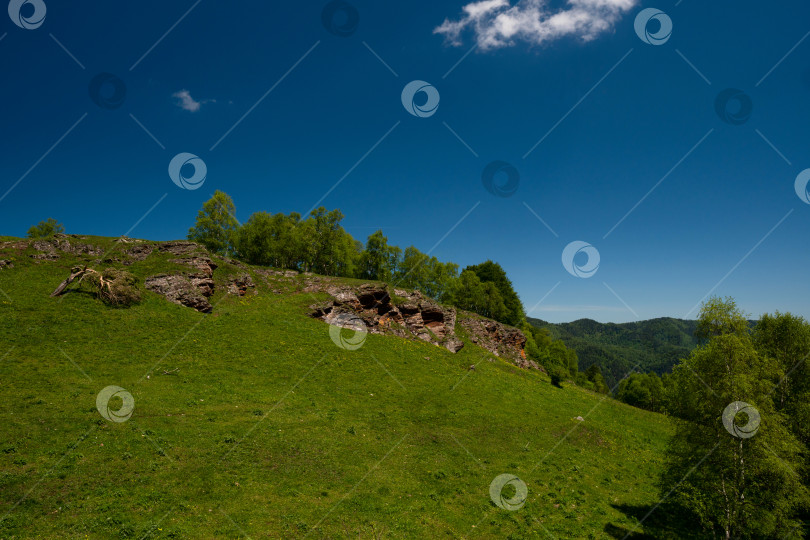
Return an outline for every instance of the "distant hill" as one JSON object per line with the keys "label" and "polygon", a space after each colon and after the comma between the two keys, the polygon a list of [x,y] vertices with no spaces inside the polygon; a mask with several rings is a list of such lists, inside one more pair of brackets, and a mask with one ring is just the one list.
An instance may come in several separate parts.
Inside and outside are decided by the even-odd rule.
{"label": "distant hill", "polygon": [[693,335],[698,321],[669,318],[660,318],[643,321],[617,324],[613,323],[602,323],[589,319],[582,319],[568,323],[551,323],[538,319],[528,318],[529,323],[540,328],[547,328],[551,333],[577,352],[580,370],[585,370],[593,364],[599,365],[607,383],[611,388],[635,366],[642,372],[652,371],[661,374],[668,372],[681,359],[688,356],[697,343]]}

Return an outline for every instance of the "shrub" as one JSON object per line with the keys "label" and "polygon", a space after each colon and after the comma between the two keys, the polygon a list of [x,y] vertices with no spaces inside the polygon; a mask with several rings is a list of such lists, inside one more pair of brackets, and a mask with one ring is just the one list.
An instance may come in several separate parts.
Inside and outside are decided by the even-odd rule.
{"label": "shrub", "polygon": [[561,383],[564,379],[564,374],[563,370],[556,366],[552,366],[548,371],[551,378],[551,384],[559,388],[562,388]]}
{"label": "shrub", "polygon": [[55,234],[64,232],[64,226],[53,218],[49,218],[45,221],[40,221],[37,225],[33,226],[28,230],[27,235],[30,238],[43,238],[52,236]]}
{"label": "shrub", "polygon": [[107,268],[99,273],[97,272],[90,273],[86,276],[95,289],[97,297],[109,305],[125,307],[135,304],[141,301],[141,293],[137,286],[137,279],[133,275],[126,271],[113,268]]}

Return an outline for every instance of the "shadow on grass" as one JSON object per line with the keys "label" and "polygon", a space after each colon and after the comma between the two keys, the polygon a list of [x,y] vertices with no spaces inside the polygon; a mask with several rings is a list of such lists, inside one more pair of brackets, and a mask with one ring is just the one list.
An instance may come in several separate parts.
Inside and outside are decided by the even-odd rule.
{"label": "shadow on grass", "polygon": [[690,511],[679,506],[670,504],[663,504],[650,513],[655,505],[611,505],[616,509],[623,513],[637,523],[643,521],[643,523],[634,529],[632,525],[616,525],[612,523],[607,524],[603,530],[613,538],[622,539],[627,538],[632,540],[661,539],[675,539],[686,538],[693,539],[712,538],[708,533],[699,526],[696,519]]}

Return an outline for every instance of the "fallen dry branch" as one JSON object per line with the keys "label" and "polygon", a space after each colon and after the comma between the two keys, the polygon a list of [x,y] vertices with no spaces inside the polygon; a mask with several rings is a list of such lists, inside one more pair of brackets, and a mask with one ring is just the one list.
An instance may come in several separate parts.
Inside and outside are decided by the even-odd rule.
{"label": "fallen dry branch", "polygon": [[68,286],[77,279],[81,279],[89,269],[85,266],[86,267],[74,267],[71,271],[70,276],[63,281],[51,294],[50,297],[55,297],[63,294]]}

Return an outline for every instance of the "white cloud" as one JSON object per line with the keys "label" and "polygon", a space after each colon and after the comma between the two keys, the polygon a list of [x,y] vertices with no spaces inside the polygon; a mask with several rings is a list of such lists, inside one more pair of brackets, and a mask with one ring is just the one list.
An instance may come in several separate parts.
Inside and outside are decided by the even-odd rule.
{"label": "white cloud", "polygon": [[474,32],[478,47],[484,50],[510,46],[519,40],[538,45],[568,36],[577,37],[585,41],[594,40],[599,34],[611,30],[622,15],[637,4],[639,0],[567,0],[566,7],[555,11],[549,7],[549,0],[519,0],[512,6],[509,0],[480,0],[464,5],[461,19],[452,21],[447,18],[433,33],[444,35],[448,42],[457,46],[462,44],[462,33],[469,28]]}
{"label": "white cloud", "polygon": [[198,101],[193,98],[188,90],[184,89],[173,94],[172,97],[177,98],[177,105],[184,110],[191,112],[195,112],[199,111],[202,105],[211,102],[216,102],[216,100],[204,100]]}

